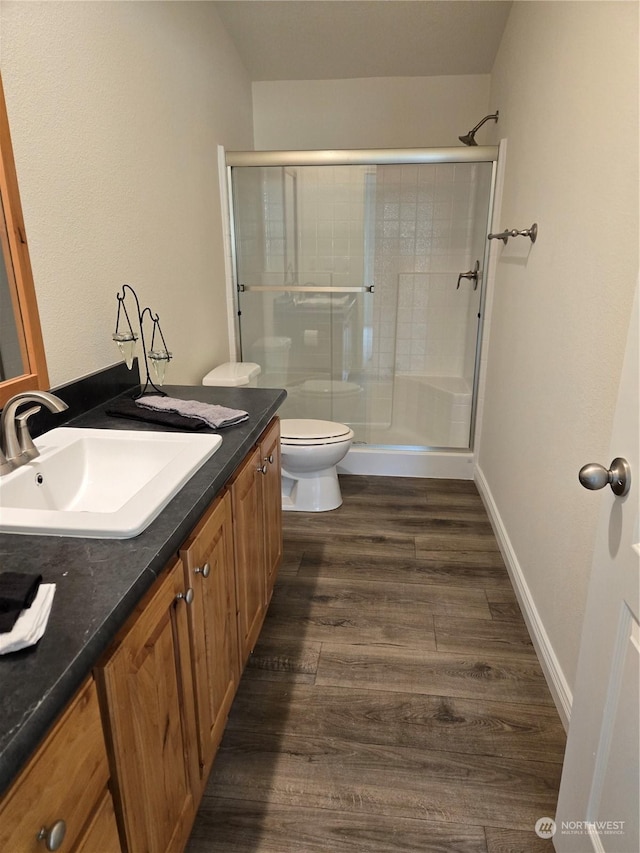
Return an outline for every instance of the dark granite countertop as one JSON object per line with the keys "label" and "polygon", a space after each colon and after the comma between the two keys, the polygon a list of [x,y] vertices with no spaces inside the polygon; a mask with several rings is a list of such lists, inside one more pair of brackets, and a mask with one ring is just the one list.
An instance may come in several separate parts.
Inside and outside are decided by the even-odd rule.
{"label": "dark granite countertop", "polygon": [[[169,386],[164,389],[171,396],[217,403],[249,412],[249,421],[221,431],[224,440],[219,450],[201,467],[148,528],[135,538],[122,540],[0,534],[0,564],[3,570],[41,572],[44,582],[57,584],[52,610],[45,635],[35,647],[0,657],[0,794],[5,791],[145,593],[174,556],[200,517],[253,445],[284,400],[285,391],[268,389],[216,388],[197,386]],[[106,415],[107,402],[68,422],[65,426],[163,431],[167,428]]]}

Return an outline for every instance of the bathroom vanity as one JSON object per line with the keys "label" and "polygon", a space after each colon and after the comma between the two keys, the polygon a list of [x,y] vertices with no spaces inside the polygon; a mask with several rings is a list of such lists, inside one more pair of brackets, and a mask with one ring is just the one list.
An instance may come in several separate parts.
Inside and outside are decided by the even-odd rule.
{"label": "bathroom vanity", "polygon": [[[13,851],[54,849],[95,853],[180,850],[186,843],[244,665],[260,631],[282,553],[278,409],[285,392],[265,389],[168,388],[169,394],[246,409],[250,420],[223,432],[223,446],[196,473],[149,528],[132,540],[110,540],[10,535],[0,536],[0,557],[4,569],[42,572],[45,581],[58,585],[46,634],[36,647],[0,659],[0,849]],[[154,426],[106,417],[102,406],[75,420],[71,425],[131,429]]]}

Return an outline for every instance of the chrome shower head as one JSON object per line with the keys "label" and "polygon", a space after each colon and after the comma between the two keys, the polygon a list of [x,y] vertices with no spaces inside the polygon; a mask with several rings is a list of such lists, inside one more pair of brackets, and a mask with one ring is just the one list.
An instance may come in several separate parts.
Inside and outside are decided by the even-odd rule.
{"label": "chrome shower head", "polygon": [[475,140],[475,134],[480,127],[488,120],[493,120],[497,123],[499,115],[499,110],[494,113],[486,116],[471,130],[466,135],[457,137],[462,143],[468,146],[477,146],[477,142]]}

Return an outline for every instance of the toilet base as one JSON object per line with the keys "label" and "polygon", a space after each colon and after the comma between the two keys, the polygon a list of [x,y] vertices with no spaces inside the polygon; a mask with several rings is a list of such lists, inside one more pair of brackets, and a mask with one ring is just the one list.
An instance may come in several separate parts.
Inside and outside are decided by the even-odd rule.
{"label": "toilet base", "polygon": [[336,465],[325,469],[308,473],[301,472],[294,476],[282,467],[282,511],[319,512],[330,511],[342,505],[342,497],[337,474]]}

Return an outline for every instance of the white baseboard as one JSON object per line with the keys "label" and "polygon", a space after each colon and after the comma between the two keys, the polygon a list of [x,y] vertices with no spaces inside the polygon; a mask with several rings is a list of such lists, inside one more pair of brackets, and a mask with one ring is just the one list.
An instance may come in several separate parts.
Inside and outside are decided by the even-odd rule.
{"label": "white baseboard", "polygon": [[572,703],[572,694],[536,607],[518,560],[486,479],[481,469],[476,467],[475,482],[490,519],[530,636],[565,730],[568,729]]}

